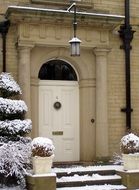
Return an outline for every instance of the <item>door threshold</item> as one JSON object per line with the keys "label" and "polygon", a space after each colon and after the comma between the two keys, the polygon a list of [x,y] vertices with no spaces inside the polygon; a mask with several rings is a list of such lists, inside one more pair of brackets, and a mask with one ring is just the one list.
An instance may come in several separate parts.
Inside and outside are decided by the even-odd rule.
{"label": "door threshold", "polygon": [[94,165],[94,162],[89,162],[85,161],[87,162],[83,161],[62,161],[64,162],[60,161],[62,162],[53,162],[53,167],[64,168],[72,167],[83,166],[87,166]]}

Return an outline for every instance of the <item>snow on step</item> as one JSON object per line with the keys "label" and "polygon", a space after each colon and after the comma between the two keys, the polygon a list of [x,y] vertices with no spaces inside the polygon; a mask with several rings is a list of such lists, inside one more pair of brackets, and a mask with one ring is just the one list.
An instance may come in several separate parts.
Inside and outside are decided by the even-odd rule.
{"label": "snow on step", "polygon": [[104,166],[86,166],[88,167],[80,166],[68,168],[54,168],[53,167],[52,172],[59,173],[65,173],[65,172],[69,174],[73,172],[77,172],[90,171],[99,171],[104,170],[102,171],[106,170],[104,171],[111,170],[123,170],[123,166],[117,165],[108,165]]}
{"label": "snow on step", "polygon": [[121,185],[112,185],[106,184],[104,185],[96,185],[90,186],[76,187],[71,187],[61,188],[57,188],[57,190],[123,190],[127,189],[125,186]]}
{"label": "snow on step", "polygon": [[76,174],[73,176],[66,176],[59,178],[57,178],[57,183],[68,182],[72,182],[81,181],[79,182],[85,181],[89,181],[104,180],[108,180],[117,179],[121,179],[121,177],[117,175],[107,175],[103,176],[98,174],[93,174],[92,176],[86,175],[80,176]]}

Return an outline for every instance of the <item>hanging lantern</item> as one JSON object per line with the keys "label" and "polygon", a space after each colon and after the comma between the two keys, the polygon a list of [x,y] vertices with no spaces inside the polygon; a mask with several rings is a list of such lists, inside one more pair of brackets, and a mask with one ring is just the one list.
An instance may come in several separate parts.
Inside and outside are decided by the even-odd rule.
{"label": "hanging lantern", "polygon": [[81,40],[76,37],[73,37],[69,42],[71,45],[71,56],[80,56],[80,46]]}
{"label": "hanging lantern", "polygon": [[77,21],[76,16],[76,3],[74,3],[69,7],[68,11],[70,11],[74,6],[74,17],[73,26],[74,32],[74,36],[69,42],[71,45],[71,56],[80,56],[80,46],[81,40],[80,39],[76,37],[77,26],[77,22],[76,19]]}

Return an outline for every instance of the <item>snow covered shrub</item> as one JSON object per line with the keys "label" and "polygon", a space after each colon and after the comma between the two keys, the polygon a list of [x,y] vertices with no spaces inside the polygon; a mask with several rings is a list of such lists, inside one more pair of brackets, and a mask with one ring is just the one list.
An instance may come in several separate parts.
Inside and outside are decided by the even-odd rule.
{"label": "snow covered shrub", "polygon": [[35,138],[34,138],[31,144],[32,148],[32,154],[33,158],[35,156],[45,157],[48,157],[54,154],[54,150],[55,148],[52,141],[50,139],[43,137],[37,137]]}
{"label": "snow covered shrub", "polygon": [[1,121],[0,122],[0,134],[3,135],[20,135],[22,136],[30,132],[31,131],[32,125],[31,120],[28,119],[24,120],[14,119],[16,120],[9,121],[11,120]]}
{"label": "snow covered shrub", "polygon": [[21,94],[21,90],[19,86],[10,74],[8,73],[3,72],[2,74],[1,72],[0,79],[0,96],[5,97],[3,98],[10,97],[16,95]]}
{"label": "snow covered shrub", "polygon": [[114,152],[112,160],[113,164],[118,165],[119,165],[123,164],[122,155],[115,153]]}
{"label": "snow covered shrub", "polygon": [[[16,143],[13,141],[8,141],[8,142],[3,144],[0,148],[0,168],[1,184],[11,185],[8,182],[20,185],[22,189],[23,188],[24,190],[25,182],[25,176],[27,172],[26,173],[26,169],[29,169],[30,165],[29,155],[31,159],[31,151],[30,140],[27,139],[27,143],[26,143],[21,140],[16,142]],[[17,180],[16,181],[16,182],[13,181]]]}
{"label": "snow covered shrub", "polygon": [[129,134],[124,136],[123,136],[120,143],[120,148],[122,153],[126,154],[135,153],[139,152],[139,137],[132,133]]}
{"label": "snow covered shrub", "polygon": [[25,177],[27,169],[30,167],[31,153],[31,139],[25,136],[29,133],[30,133],[32,127],[32,123],[31,120],[27,119],[25,120],[24,118],[27,111],[27,107],[24,101],[20,100],[15,100],[14,97],[16,95],[20,95],[21,91],[19,86],[14,80],[12,76],[8,73],[1,73],[0,78],[0,134],[0,185],[1,187],[6,185],[9,186],[16,185],[20,185],[21,189],[25,189]]}
{"label": "snow covered shrub", "polygon": [[7,119],[11,119],[18,118],[23,119],[24,115],[27,111],[27,107],[24,101],[20,100],[12,100],[4,98],[0,98],[0,119],[2,120]]}

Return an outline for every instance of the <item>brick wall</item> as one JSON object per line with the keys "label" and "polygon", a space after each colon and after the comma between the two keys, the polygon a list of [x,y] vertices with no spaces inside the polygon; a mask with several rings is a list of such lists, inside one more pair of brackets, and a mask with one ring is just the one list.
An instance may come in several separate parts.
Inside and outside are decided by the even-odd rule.
{"label": "brick wall", "polygon": [[125,69],[124,60],[124,56],[123,51],[119,49],[121,43],[118,35],[112,35],[111,33],[110,37],[110,41],[111,41],[110,45],[112,48],[111,52],[109,55],[108,75],[108,108],[109,128],[109,144],[110,152],[112,155],[114,151],[115,152],[119,151],[119,143],[120,139],[124,132],[125,128],[125,114],[120,111],[125,105],[125,82],[124,67]]}
{"label": "brick wall", "polygon": [[4,14],[8,6],[13,5],[21,5],[29,3],[30,0],[1,0],[0,3],[0,14]]}
{"label": "brick wall", "polygon": [[108,12],[114,14],[123,14],[124,8],[123,10],[124,6],[123,8],[124,2],[124,0],[110,0],[112,1],[108,0],[93,0],[94,4],[94,8],[100,10]]}

